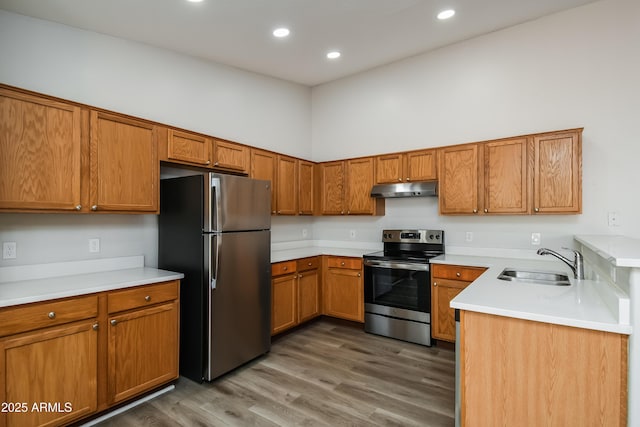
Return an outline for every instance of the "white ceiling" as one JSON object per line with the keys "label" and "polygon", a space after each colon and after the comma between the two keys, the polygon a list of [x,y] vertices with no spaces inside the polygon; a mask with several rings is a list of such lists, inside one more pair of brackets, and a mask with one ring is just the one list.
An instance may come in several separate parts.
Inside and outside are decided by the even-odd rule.
{"label": "white ceiling", "polygon": [[[588,3],[595,0],[205,0],[201,3],[190,3],[185,0],[0,0],[0,9],[140,42],[251,71],[311,86],[326,82],[503,28]],[[270,32],[279,25],[291,28],[291,35],[286,39],[275,39]],[[455,8],[458,13],[449,21],[438,21],[434,16],[445,8]],[[341,51],[343,56],[336,60],[326,60],[325,53],[333,49]]]}

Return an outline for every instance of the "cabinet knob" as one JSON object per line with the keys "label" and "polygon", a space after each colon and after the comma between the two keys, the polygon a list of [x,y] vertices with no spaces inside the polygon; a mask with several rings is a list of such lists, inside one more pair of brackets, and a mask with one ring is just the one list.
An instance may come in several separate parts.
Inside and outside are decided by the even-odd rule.
{"label": "cabinet knob", "polygon": [[299,215],[302,215],[303,212],[301,211],[299,211]]}
{"label": "cabinet knob", "polygon": [[434,281],[433,286],[436,287],[437,285],[436,281],[435,283]]}
{"label": "cabinet knob", "polygon": [[52,311],[48,313],[48,318],[51,319],[55,319],[56,315],[57,314],[53,311]]}
{"label": "cabinet knob", "polygon": [[206,165],[208,165],[212,162],[209,160],[208,160],[206,161]]}
{"label": "cabinet knob", "polygon": [[535,207],[537,208],[534,208],[535,213],[536,212],[539,212],[539,208]]}
{"label": "cabinet knob", "polygon": [[284,268],[283,266],[283,271],[287,271],[288,269],[289,268],[285,266]]}
{"label": "cabinet knob", "polygon": [[488,213],[488,209],[486,207],[484,210],[485,213]]}
{"label": "cabinet knob", "polygon": [[312,266],[312,263],[310,262],[308,262],[308,266]]}
{"label": "cabinet knob", "polygon": [[474,214],[478,212],[478,209],[473,209],[473,211],[472,211]]}
{"label": "cabinet knob", "polygon": [[343,262],[345,261],[341,262],[341,266],[345,266],[345,262]]}
{"label": "cabinet knob", "polygon": [[344,211],[341,211],[341,215],[345,214],[344,213]]}
{"label": "cabinet knob", "polygon": [[272,214],[276,214],[276,211],[274,210],[273,209]]}
{"label": "cabinet knob", "polygon": [[146,302],[150,302],[151,301],[151,297],[148,295],[144,297],[144,298]]}
{"label": "cabinet knob", "polygon": [[408,176],[406,179],[407,182],[411,180]]}
{"label": "cabinet knob", "polygon": [[357,273],[357,277],[361,277],[361,273]]}
{"label": "cabinet knob", "polygon": [[280,214],[281,214],[281,210],[278,210],[277,213]]}
{"label": "cabinet knob", "polygon": [[75,210],[80,211],[82,207],[79,203],[78,205],[75,206]]}
{"label": "cabinet knob", "polygon": [[97,205],[92,205],[91,208],[92,211],[96,211],[98,207]]}
{"label": "cabinet knob", "polygon": [[456,277],[460,277],[461,275],[461,273],[460,272],[456,272]]}
{"label": "cabinet knob", "polygon": [[302,278],[303,276],[304,275],[300,274],[299,273],[298,278]]}
{"label": "cabinet knob", "polygon": [[215,163],[214,161],[214,166],[218,166],[219,164],[220,163],[216,161]]}
{"label": "cabinet knob", "polygon": [[398,181],[402,182],[402,178],[398,178]]}
{"label": "cabinet knob", "polygon": [[100,324],[96,323],[92,325],[92,328],[95,332],[96,331],[99,329],[99,325]]}
{"label": "cabinet knob", "polygon": [[112,319],[110,322],[110,323],[112,326],[116,326],[117,322],[117,320],[116,319]]}

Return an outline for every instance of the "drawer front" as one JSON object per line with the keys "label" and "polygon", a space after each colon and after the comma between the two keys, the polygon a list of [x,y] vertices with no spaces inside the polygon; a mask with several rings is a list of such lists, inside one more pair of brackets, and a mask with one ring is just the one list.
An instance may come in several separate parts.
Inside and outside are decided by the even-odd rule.
{"label": "drawer front", "polygon": [[296,261],[286,261],[288,262],[283,262],[272,264],[272,277],[280,276],[281,275],[295,273],[296,271]]}
{"label": "drawer front", "polygon": [[358,270],[362,269],[362,258],[342,257],[329,257],[327,262],[328,268],[341,268]]}
{"label": "drawer front", "polygon": [[443,278],[447,279],[468,281],[471,282],[478,278],[487,268],[458,266],[455,265],[431,264],[432,272],[432,277]]}
{"label": "drawer front", "polygon": [[308,257],[310,258],[306,258],[297,260],[297,271],[300,272],[313,269],[317,269],[318,268],[320,263],[319,258],[320,257]]}
{"label": "drawer front", "polygon": [[107,298],[108,304],[108,313],[113,313],[152,305],[163,302],[171,301],[177,299],[179,294],[178,281],[172,281],[163,283],[137,287],[120,291],[116,291],[109,293]]}
{"label": "drawer front", "polygon": [[98,309],[98,299],[97,295],[92,295],[62,300],[56,300],[0,309],[0,336],[4,336],[62,324],[85,319],[97,317]]}

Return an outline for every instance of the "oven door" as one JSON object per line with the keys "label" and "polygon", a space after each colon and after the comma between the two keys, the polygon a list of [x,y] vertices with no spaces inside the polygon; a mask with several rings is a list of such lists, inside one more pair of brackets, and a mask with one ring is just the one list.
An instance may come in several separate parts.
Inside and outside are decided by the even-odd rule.
{"label": "oven door", "polygon": [[365,303],[397,308],[426,313],[430,313],[430,276],[428,263],[417,263],[398,261],[373,260],[364,259],[364,275]]}

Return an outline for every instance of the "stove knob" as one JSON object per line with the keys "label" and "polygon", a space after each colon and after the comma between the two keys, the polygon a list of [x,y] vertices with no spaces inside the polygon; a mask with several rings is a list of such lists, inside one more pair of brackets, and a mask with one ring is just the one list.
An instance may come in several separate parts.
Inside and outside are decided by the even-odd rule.
{"label": "stove knob", "polygon": [[434,239],[434,235],[432,233],[430,236],[429,234],[429,239],[432,240]]}
{"label": "stove knob", "polygon": [[438,233],[436,236],[437,241],[438,240],[440,239],[440,235]]}

